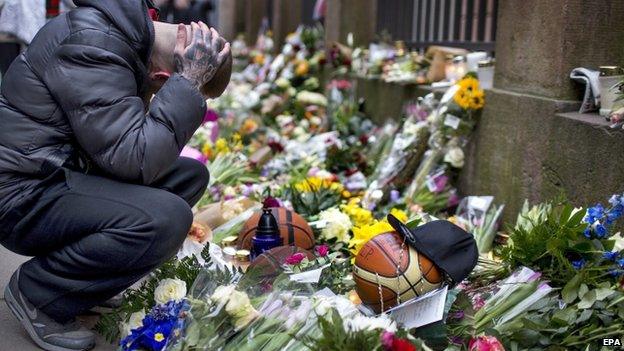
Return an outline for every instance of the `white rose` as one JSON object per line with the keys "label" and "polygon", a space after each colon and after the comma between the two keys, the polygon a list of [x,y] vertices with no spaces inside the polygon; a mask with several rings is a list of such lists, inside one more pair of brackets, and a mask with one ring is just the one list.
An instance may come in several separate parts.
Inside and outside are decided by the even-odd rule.
{"label": "white rose", "polygon": [[143,326],[143,319],[145,318],[146,314],[144,310],[140,310],[142,311],[132,313],[128,321],[128,322],[122,324],[122,333],[123,337],[130,335],[131,331],[139,328]]}
{"label": "white rose", "polygon": [[179,279],[169,279],[169,278],[161,281],[155,290],[154,295],[155,301],[159,304],[165,304],[170,301],[178,301],[182,299],[186,296],[187,290],[185,282]]}
{"label": "white rose", "polygon": [[321,317],[326,315],[332,307],[331,303],[325,299],[320,297],[314,307],[314,310],[317,316]]}
{"label": "white rose", "polygon": [[221,303],[225,304],[228,300],[235,287],[234,285],[228,285],[224,286],[221,286],[217,287],[213,293],[210,298],[213,302],[221,304]]}
{"label": "white rose", "polygon": [[229,296],[229,300],[225,308],[226,312],[236,320],[234,322],[236,329],[241,329],[252,321],[259,313],[253,308],[247,295],[243,292],[233,290]]}
{"label": "white rose", "polygon": [[362,315],[358,315],[350,319],[345,319],[343,327],[348,331],[356,332],[359,331],[386,330],[392,332],[396,332],[396,325],[394,321],[390,319],[387,315],[384,314],[377,317],[367,317]]}
{"label": "white rose", "polygon": [[458,168],[462,168],[464,164],[464,154],[463,150],[459,147],[453,147],[448,150],[444,157],[444,162],[450,163],[452,167]]}
{"label": "white rose", "polygon": [[324,211],[319,214],[319,220],[327,223],[321,232],[321,236],[327,240],[335,238],[340,242],[348,243],[350,239],[349,231],[352,229],[352,223],[348,215],[344,214],[337,208],[334,207]]}

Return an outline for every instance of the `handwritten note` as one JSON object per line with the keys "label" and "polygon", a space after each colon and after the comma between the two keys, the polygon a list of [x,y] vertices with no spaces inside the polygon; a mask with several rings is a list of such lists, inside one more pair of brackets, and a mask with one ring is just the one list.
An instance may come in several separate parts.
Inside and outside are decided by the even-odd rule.
{"label": "handwritten note", "polygon": [[448,290],[447,286],[433,291],[418,298],[404,303],[389,310],[390,316],[398,323],[408,329],[415,328],[442,320],[444,312],[445,303]]}

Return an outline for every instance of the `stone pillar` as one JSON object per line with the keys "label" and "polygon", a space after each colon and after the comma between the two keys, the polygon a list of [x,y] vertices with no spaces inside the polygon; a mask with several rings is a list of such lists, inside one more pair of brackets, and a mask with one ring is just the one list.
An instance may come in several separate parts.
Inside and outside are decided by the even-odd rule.
{"label": "stone pillar", "polygon": [[275,46],[275,50],[278,51],[282,46],[287,35],[295,30],[302,22],[302,18],[303,4],[302,0],[273,0],[272,29]]}
{"label": "stone pillar", "polygon": [[244,0],[218,0],[217,10],[218,8],[218,31],[223,37],[230,41],[235,39],[238,34],[244,32]]}
{"label": "stone pillar", "polygon": [[620,65],[624,63],[624,2],[616,0],[594,1],[572,0],[527,0],[523,1],[499,1],[496,46],[496,68],[495,87],[525,93],[564,100],[575,100],[579,98],[578,91],[569,79],[569,74],[572,69],[578,67],[596,68],[601,65]]}
{"label": "stone pillar", "polygon": [[326,37],[327,42],[337,41],[342,43],[346,43],[348,33],[353,33],[354,41],[354,46],[368,45],[374,38],[376,30],[377,16],[377,0],[327,0],[327,12],[325,21]]}
{"label": "stone pillar", "polygon": [[616,0],[595,1],[573,0],[535,0],[513,1],[499,1],[494,89],[486,91],[486,104],[468,148],[467,163],[460,177],[460,191],[466,195],[495,195],[497,203],[506,203],[505,219],[513,222],[525,198],[533,202],[548,200],[562,193],[578,205],[588,205],[600,201],[604,203],[610,194],[624,190],[624,174],[621,170],[624,163],[624,153],[617,151],[624,149],[624,130],[611,130],[599,114],[579,114],[580,87],[569,79],[570,70],[575,67],[596,68],[600,65],[622,65],[624,61],[624,2]]}
{"label": "stone pillar", "polygon": [[249,45],[255,44],[258,34],[260,28],[262,24],[263,19],[268,17],[267,9],[268,7],[268,0],[247,0],[244,2],[245,6],[244,10],[245,14],[245,32],[246,40]]}

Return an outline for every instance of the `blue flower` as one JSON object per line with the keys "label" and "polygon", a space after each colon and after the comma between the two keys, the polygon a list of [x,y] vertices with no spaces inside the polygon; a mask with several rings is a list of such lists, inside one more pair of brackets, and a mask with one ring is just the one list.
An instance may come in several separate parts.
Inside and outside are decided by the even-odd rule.
{"label": "blue flower", "polygon": [[624,269],[624,258],[621,258],[616,261],[616,262],[620,267]]}
{"label": "blue flower", "polygon": [[585,229],[583,233],[585,237],[590,238],[591,238],[591,236],[592,232],[590,227],[589,227]]}
{"label": "blue flower", "polygon": [[607,230],[605,226],[601,224],[597,224],[595,228],[596,235],[600,238],[602,238],[606,236],[607,234]]}
{"label": "blue flower", "polygon": [[608,271],[609,275],[611,275],[613,277],[619,277],[619,276],[624,274],[624,270],[618,269],[613,268]]}
{"label": "blue flower", "polygon": [[166,304],[154,306],[150,312],[143,320],[143,324],[140,328],[135,329],[126,337],[120,341],[120,345],[123,351],[145,350],[154,351],[159,351],[163,349],[167,343],[174,327],[180,325],[179,316],[182,310],[188,310],[189,304],[185,299],[179,302],[171,301]]}
{"label": "blue flower", "polygon": [[587,213],[588,217],[598,218],[602,218],[604,215],[604,207],[599,203],[594,206],[595,207],[590,207],[587,209]]}
{"label": "blue flower", "polygon": [[574,261],[571,262],[574,268],[574,269],[579,270],[583,268],[586,264],[586,261],[582,258],[581,259]]}
{"label": "blue flower", "polygon": [[602,257],[607,260],[612,261],[616,261],[619,255],[619,253],[614,251],[605,251]]}

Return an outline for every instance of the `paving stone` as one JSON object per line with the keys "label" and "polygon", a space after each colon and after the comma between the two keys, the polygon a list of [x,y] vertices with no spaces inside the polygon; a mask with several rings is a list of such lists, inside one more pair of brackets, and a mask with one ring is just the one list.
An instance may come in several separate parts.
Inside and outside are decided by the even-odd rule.
{"label": "paving stone", "polygon": [[[19,265],[28,260],[28,257],[17,255],[0,246],[0,341],[0,351],[36,351],[41,350],[31,340],[26,332],[19,323],[13,316],[6,305],[2,296],[3,291],[13,272],[17,269]],[[114,346],[108,343],[100,336],[98,336],[97,345],[93,351],[112,351],[116,349]],[[92,327],[95,323],[98,317],[93,316],[82,316],[78,319],[87,327]]]}

